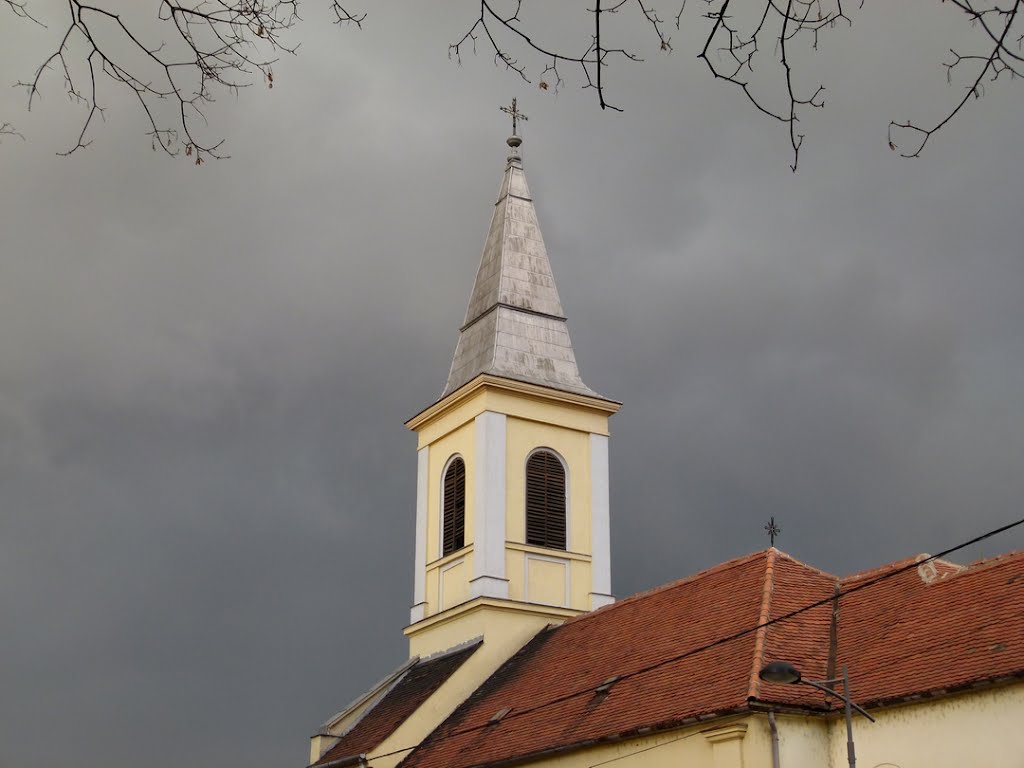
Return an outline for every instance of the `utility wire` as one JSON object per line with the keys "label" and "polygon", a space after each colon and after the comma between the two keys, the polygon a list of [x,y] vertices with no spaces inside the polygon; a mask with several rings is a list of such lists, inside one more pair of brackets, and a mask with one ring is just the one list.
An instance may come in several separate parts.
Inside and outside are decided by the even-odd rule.
{"label": "utility wire", "polygon": [[[916,560],[868,580],[840,590],[837,594],[826,597],[774,618],[723,637],[701,646],[620,675],[616,683],[647,673],[746,636],[759,630],[790,619],[819,607],[831,604],[845,596],[862,590],[933,561],[939,559],[1024,524],[1023,517],[920,560]],[[555,698],[532,707],[511,711],[502,718],[502,723],[584,695],[592,695],[596,686],[584,688]],[[444,739],[462,735],[490,727],[492,723],[487,722],[443,734]],[[375,755],[368,759],[385,757],[414,749],[416,745],[380,755]]]}

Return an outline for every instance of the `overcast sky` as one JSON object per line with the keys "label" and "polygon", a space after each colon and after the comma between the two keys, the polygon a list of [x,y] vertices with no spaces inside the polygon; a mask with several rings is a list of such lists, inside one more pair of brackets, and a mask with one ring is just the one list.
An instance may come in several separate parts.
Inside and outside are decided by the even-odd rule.
{"label": "overcast sky", "polygon": [[[606,114],[572,81],[556,97],[499,70],[485,53],[457,67],[446,48],[472,22],[474,3],[371,5],[363,31],[331,27],[323,3],[305,4],[301,56],[277,65],[274,90],[259,85],[211,110],[212,131],[226,134],[232,159],[197,167],[153,152],[130,102],[113,94],[88,150],[60,159],[82,115],[51,78],[40,107],[27,116],[20,91],[0,89],[0,115],[27,135],[0,145],[0,766],[14,768],[153,766],[300,768],[316,726],[403,660],[412,581],[415,441],[402,422],[435,400],[444,384],[503,168],[509,124],[497,108],[515,96],[526,113],[524,161],[585,382],[625,405],[611,422],[613,588],[620,597],[767,546],[763,525],[773,515],[784,529],[778,546],[805,562],[841,574],[951,545],[1019,516],[1024,495],[1024,185],[1020,86],[999,86],[938,135],[921,160],[900,160],[885,146],[888,119],[934,119],[954,97],[939,63],[958,20],[946,6],[868,7],[824,44],[815,66],[828,88],[826,109],[807,118],[800,173],[790,173],[786,134],[698,66],[694,33],[674,32],[675,53],[661,56],[641,28],[626,34],[648,61],[609,72],[610,97],[626,111]],[[57,31],[31,28],[0,7],[0,71],[8,82],[30,75]],[[1019,532],[961,553],[963,562],[1024,546]],[[540,22],[558,43],[585,39],[587,31],[577,23]]]}

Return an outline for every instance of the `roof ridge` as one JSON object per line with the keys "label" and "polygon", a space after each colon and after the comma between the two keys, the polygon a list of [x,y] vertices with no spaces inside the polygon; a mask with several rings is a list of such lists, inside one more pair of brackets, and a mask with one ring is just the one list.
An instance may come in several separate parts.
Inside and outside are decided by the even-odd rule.
{"label": "roof ridge", "polygon": [[1024,550],[1017,550],[979,560],[966,565],[950,564],[949,561],[939,560],[932,562],[940,562],[944,564],[952,565],[956,568],[950,572],[940,574],[933,583],[945,583],[958,577],[982,573],[993,568],[1006,564],[1011,564],[1024,559]]}
{"label": "roof ridge", "polygon": [[869,569],[863,570],[840,578],[840,583],[844,586],[851,583],[862,581],[868,578],[880,576],[886,573],[910,566],[915,563],[921,564],[926,561],[947,566],[959,570],[964,570],[965,566],[946,559],[937,558],[925,552],[903,558]]}
{"label": "roof ridge", "polygon": [[793,556],[786,552],[773,547],[771,548],[776,551],[778,555],[801,567],[811,570],[823,576],[833,579],[840,578],[835,574],[830,572],[816,566],[807,563]]}
{"label": "roof ridge", "polygon": [[1009,552],[979,559],[970,563],[963,567],[965,571],[974,570],[991,566],[1004,562],[1024,558],[1024,550],[1012,550]]}
{"label": "roof ridge", "polygon": [[774,567],[776,559],[780,553],[772,546],[767,553],[761,603],[761,608],[758,621],[759,627],[755,633],[753,661],[748,688],[748,700],[757,698],[760,690],[760,682],[759,672],[764,662],[764,648],[768,628],[766,624],[770,618],[772,597],[774,590]]}

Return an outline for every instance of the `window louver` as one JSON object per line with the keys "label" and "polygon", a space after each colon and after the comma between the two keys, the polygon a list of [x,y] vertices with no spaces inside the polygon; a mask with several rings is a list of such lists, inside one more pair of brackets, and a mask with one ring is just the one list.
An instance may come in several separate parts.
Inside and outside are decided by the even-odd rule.
{"label": "window louver", "polygon": [[526,471],[526,517],[527,543],[531,545],[566,550],[566,485],[564,468],[560,460],[553,454],[547,451],[539,451],[531,456],[527,462]]}
{"label": "window louver", "polygon": [[444,476],[443,487],[443,512],[442,557],[463,548],[465,542],[465,464],[461,458],[456,458],[449,465]]}

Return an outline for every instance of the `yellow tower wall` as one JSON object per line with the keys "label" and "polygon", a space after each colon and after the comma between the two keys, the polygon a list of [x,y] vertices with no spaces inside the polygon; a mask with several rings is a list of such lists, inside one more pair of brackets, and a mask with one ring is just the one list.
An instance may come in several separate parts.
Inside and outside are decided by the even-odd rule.
{"label": "yellow tower wall", "polygon": [[[465,631],[430,629],[431,640],[421,644],[436,651],[442,635],[460,643],[481,633],[468,619],[456,621],[459,605],[470,606],[478,596],[497,597],[555,622],[593,607],[593,545],[594,467],[602,467],[606,479],[606,447],[603,465],[593,459],[593,440],[607,440],[609,415],[619,408],[617,404],[530,385],[483,376],[412,419],[407,425],[417,433],[424,477],[420,480],[418,505],[424,515],[421,560],[422,588],[408,633],[415,648],[415,638],[431,618],[445,613],[445,624],[463,624]],[[566,551],[526,545],[526,463],[531,453],[541,448],[556,452],[567,469],[567,547]],[[455,454],[466,462],[466,547],[441,557],[444,469]],[[498,511],[503,529],[497,535],[481,533],[478,504]],[[473,578],[481,573],[498,573],[490,577],[491,591],[481,591]],[[497,473],[490,486],[481,484],[490,473]],[[487,457],[499,457],[496,470]],[[491,544],[482,551],[480,536]],[[495,482],[504,483],[494,498]],[[497,555],[498,569],[492,566]]]}

